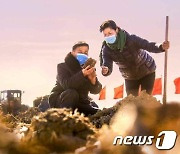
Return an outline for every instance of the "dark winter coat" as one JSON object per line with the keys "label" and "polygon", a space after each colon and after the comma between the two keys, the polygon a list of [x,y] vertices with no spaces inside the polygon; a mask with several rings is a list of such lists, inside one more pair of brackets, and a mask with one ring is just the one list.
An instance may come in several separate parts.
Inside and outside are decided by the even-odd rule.
{"label": "dark winter coat", "polygon": [[104,41],[100,54],[100,63],[101,67],[103,65],[108,67],[109,68],[109,72],[104,76],[107,76],[111,74],[113,69],[113,61],[117,64],[122,75],[125,79],[133,80],[137,80],[147,75],[148,74],[155,72],[156,68],[156,65],[154,59],[144,50],[146,50],[153,53],[160,53],[165,51],[162,49],[162,45],[158,47],[155,42],[150,42],[135,35],[131,35],[126,32],[126,43],[124,48],[123,51],[115,50],[111,50]]}
{"label": "dark winter coat", "polygon": [[62,92],[68,89],[73,89],[77,91],[79,93],[80,101],[83,102],[83,100],[87,100],[88,98],[88,94],[89,92],[93,94],[98,94],[102,88],[102,87],[101,83],[100,83],[97,78],[95,85],[91,84],[90,80],[83,75],[81,66],[80,65],[76,58],[70,53],[66,56],[64,64],[63,62],[57,65],[57,78],[56,85],[53,89],[49,98],[49,103],[51,107],[56,107],[56,103],[59,96]]}

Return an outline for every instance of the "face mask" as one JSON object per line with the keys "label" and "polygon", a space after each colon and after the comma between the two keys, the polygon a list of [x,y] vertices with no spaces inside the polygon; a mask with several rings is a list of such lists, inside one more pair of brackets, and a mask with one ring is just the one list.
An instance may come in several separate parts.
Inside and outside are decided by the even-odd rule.
{"label": "face mask", "polygon": [[116,35],[110,35],[112,36],[105,37],[105,39],[106,43],[113,44],[116,40]]}
{"label": "face mask", "polygon": [[80,65],[84,65],[88,58],[88,56],[84,54],[78,53],[76,56],[76,58],[80,64]]}

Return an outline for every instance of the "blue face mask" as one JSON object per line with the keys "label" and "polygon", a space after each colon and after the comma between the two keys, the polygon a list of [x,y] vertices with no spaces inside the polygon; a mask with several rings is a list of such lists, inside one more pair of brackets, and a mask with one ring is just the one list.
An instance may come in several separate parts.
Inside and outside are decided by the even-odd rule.
{"label": "blue face mask", "polygon": [[110,35],[112,36],[105,37],[106,44],[107,43],[111,44],[115,43],[116,39],[116,35]]}
{"label": "blue face mask", "polygon": [[76,58],[80,64],[80,65],[84,65],[88,58],[88,56],[84,54],[78,53],[76,56]]}

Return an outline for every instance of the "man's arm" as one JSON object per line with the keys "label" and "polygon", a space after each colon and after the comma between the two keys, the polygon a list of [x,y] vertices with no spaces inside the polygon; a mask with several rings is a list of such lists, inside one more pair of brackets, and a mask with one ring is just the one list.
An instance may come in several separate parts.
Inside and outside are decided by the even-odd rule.
{"label": "man's arm", "polygon": [[88,79],[84,77],[83,73],[84,72],[80,71],[72,76],[70,76],[67,70],[64,66],[64,64],[58,64],[57,69],[58,74],[57,77],[57,82],[65,89],[70,89],[68,88],[77,89],[84,84],[86,84],[88,81]]}
{"label": "man's arm", "polygon": [[108,76],[112,73],[113,67],[113,59],[112,61],[111,57],[107,51],[107,49],[105,49],[105,45],[104,45],[101,50],[100,57],[100,65],[102,68],[103,70],[104,66],[107,67],[108,67],[108,72],[104,74],[103,71],[102,69],[102,75],[104,76]]}
{"label": "man's arm", "polygon": [[164,49],[163,51],[162,44],[159,46],[157,46],[155,42],[150,42],[145,39],[139,37],[135,35],[131,35],[130,38],[131,38],[131,42],[132,40],[134,44],[135,42],[135,44],[138,48],[146,50],[153,53],[160,53],[165,51]]}
{"label": "man's arm", "polygon": [[102,87],[102,85],[98,80],[96,77],[96,83],[93,85],[94,84],[90,83],[90,93],[93,94],[97,94],[101,91]]}

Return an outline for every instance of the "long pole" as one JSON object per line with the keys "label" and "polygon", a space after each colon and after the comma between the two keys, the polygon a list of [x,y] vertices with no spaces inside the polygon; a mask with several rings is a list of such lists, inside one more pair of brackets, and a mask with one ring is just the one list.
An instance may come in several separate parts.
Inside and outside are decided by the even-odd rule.
{"label": "long pole", "polygon": [[[165,50],[165,54],[164,65],[164,87],[163,91],[164,89],[163,94],[163,105],[166,105],[167,99],[167,66],[168,52],[169,51]],[[165,37],[165,41],[168,41],[168,36],[169,22],[169,16],[166,16],[166,22]]]}

